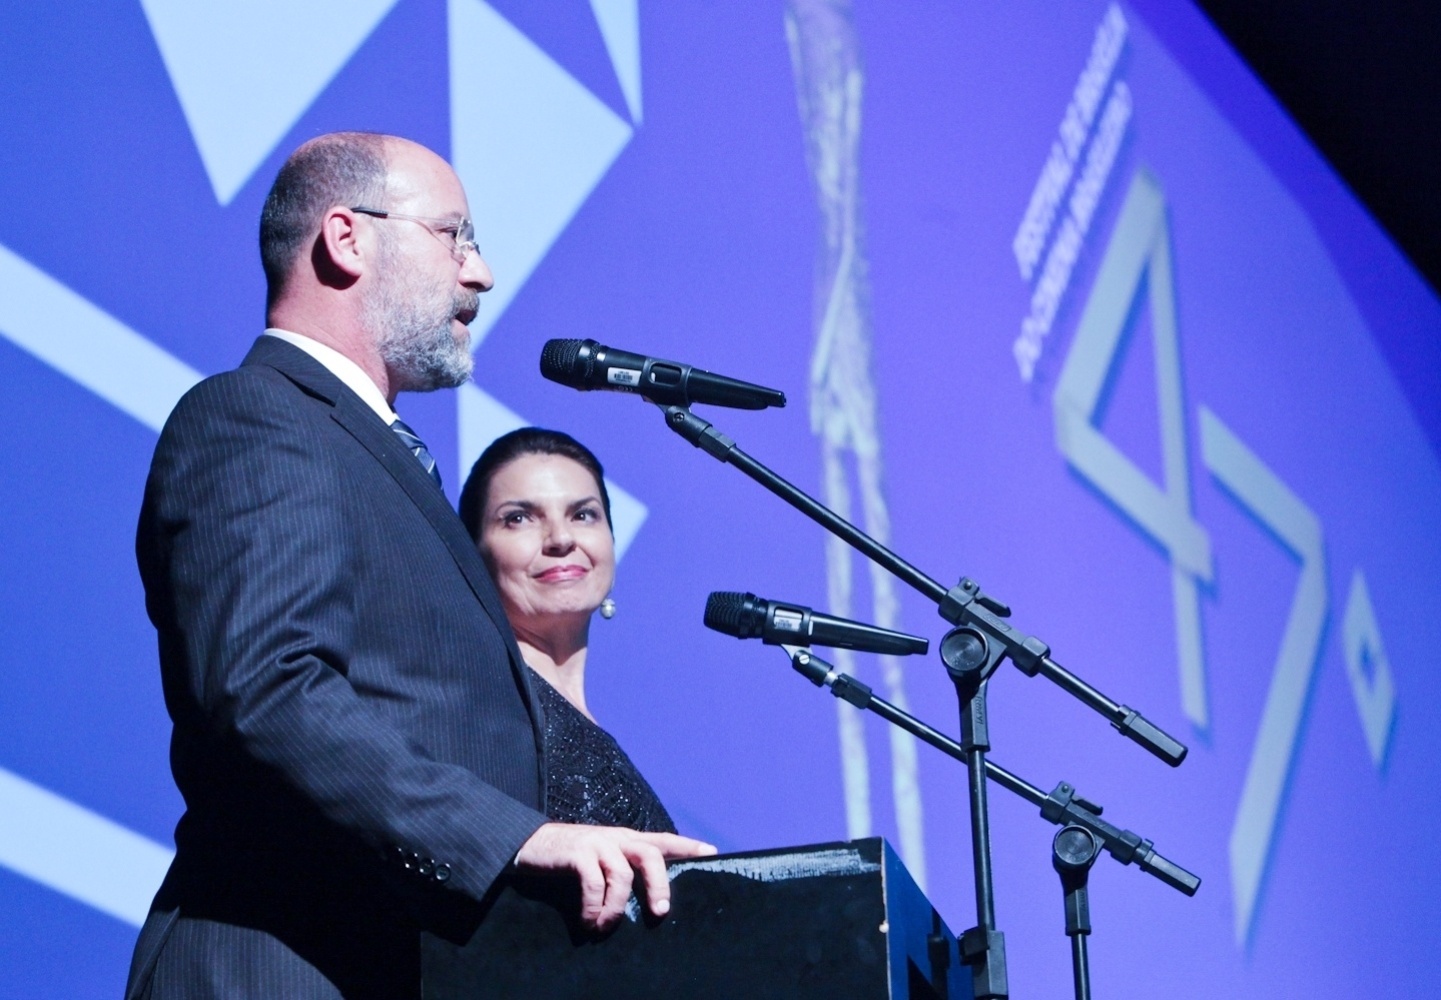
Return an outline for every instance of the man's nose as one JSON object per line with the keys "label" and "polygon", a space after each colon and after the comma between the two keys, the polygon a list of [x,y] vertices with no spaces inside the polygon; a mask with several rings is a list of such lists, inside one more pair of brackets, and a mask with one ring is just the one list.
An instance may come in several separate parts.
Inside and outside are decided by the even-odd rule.
{"label": "man's nose", "polygon": [[494,284],[492,272],[477,249],[467,253],[461,268],[459,279],[461,284],[483,292],[491,290]]}

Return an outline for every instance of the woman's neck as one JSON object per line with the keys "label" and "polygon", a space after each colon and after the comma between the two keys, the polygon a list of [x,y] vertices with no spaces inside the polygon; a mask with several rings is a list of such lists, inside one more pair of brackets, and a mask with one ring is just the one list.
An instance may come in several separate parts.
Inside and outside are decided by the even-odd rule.
{"label": "woman's neck", "polygon": [[588,644],[588,631],[589,619],[578,629],[555,630],[554,634],[542,635],[520,626],[515,628],[518,644],[525,662],[585,716],[595,722],[586,704],[584,681]]}

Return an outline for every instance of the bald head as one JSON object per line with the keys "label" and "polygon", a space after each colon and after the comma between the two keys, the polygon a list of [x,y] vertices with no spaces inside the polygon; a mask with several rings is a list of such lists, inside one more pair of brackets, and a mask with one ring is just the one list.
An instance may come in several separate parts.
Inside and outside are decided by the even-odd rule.
{"label": "bald head", "polygon": [[341,132],[321,136],[300,146],[283,165],[265,201],[260,222],[260,251],[267,282],[267,302],[272,305],[278,301],[298,260],[310,250],[325,212],[334,205],[379,205],[384,199],[391,145],[406,142],[397,138],[366,132]]}
{"label": "bald head", "polygon": [[471,371],[468,324],[477,316],[479,294],[492,287],[493,278],[471,239],[470,211],[462,183],[448,163],[428,148],[394,136],[350,132],[319,136],[300,147],[284,164],[265,203],[261,223],[261,251],[268,282],[267,324],[324,343],[357,363],[390,400],[397,391],[424,391],[461,384]]}

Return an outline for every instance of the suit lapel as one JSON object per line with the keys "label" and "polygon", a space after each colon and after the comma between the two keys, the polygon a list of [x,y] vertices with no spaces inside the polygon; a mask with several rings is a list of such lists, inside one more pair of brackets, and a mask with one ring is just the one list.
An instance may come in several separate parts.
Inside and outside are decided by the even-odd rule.
{"label": "suit lapel", "polygon": [[348,393],[337,401],[332,417],[368,451],[392,477],[427,519],[445,544],[470,587],[497,625],[508,634],[509,628],[491,579],[475,547],[442,491],[393,431],[384,425],[374,413],[352,394]]}
{"label": "suit lapel", "polygon": [[332,405],[331,417],[373,456],[423,514],[444,543],[473,593],[506,641],[512,668],[538,732],[542,725],[538,704],[527,670],[491,578],[472,540],[437,484],[389,427],[353,392],[331,372],[304,351],[274,337],[261,336],[248,354],[243,364],[262,364],[275,368],[309,394]]}

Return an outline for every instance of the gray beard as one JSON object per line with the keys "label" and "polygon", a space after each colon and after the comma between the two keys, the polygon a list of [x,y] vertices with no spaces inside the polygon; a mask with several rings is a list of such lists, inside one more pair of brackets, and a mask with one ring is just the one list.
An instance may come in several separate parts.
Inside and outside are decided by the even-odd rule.
{"label": "gray beard", "polygon": [[425,392],[457,387],[468,381],[474,368],[468,342],[457,342],[451,323],[458,313],[475,312],[478,307],[478,293],[469,289],[446,295],[420,288],[413,269],[397,255],[383,253],[381,278],[365,305],[366,326],[378,336],[377,345],[395,391]]}

